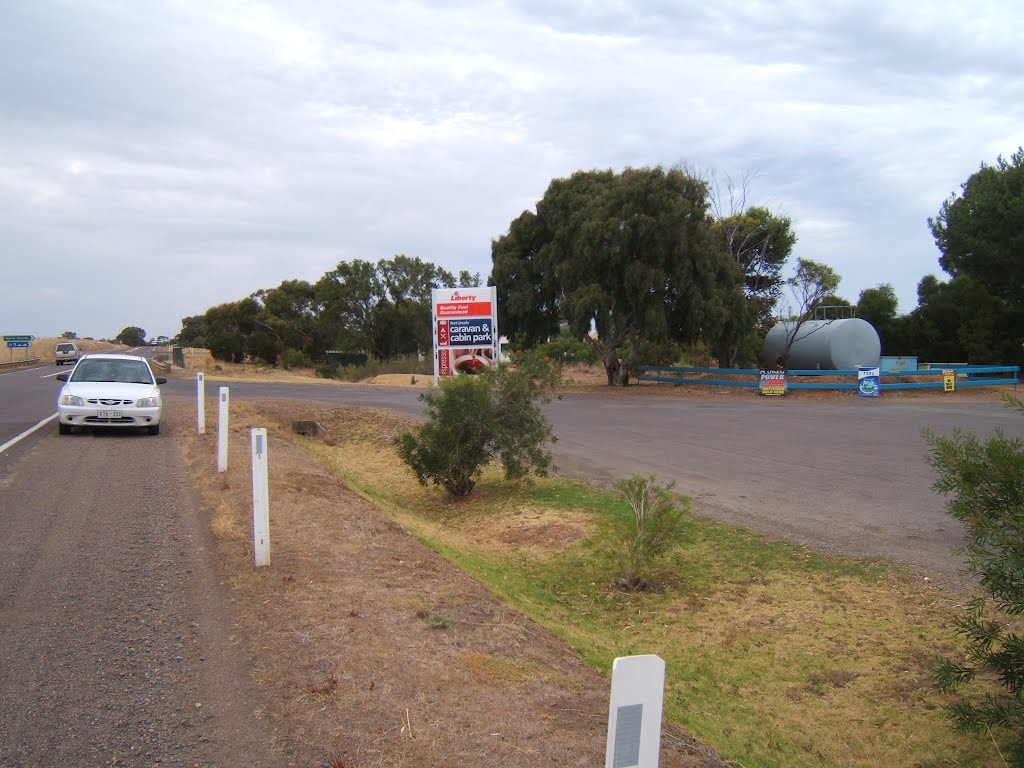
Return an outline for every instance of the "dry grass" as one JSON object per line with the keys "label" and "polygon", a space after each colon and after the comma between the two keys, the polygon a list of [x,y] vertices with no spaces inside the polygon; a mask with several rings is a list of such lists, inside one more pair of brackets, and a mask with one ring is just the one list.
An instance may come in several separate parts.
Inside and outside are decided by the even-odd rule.
{"label": "dry grass", "polygon": [[[436,491],[422,489],[395,457],[391,441],[409,422],[389,413],[277,401],[233,410],[232,457],[248,456],[248,426],[270,426],[273,569],[252,569],[247,474],[235,464],[226,476],[216,476],[212,431],[186,440],[215,520],[234,514],[234,522],[217,523],[230,574],[259,653],[257,676],[277,696],[274,716],[286,737],[318,749],[341,765],[598,765],[607,705],[607,680],[582,666],[567,646],[497,600],[404,531],[469,564],[471,571],[550,626],[602,668],[617,654],[656,651],[670,663],[665,712],[692,732],[751,765],[870,766],[1000,765],[989,741],[954,735],[929,680],[933,654],[953,649],[950,621],[963,598],[910,582],[897,571],[865,569],[707,525],[673,566],[678,578],[667,592],[630,599],[592,586],[593,565],[581,554],[596,522],[586,505],[542,504],[488,473],[471,499],[453,504]],[[662,758],[662,765],[715,765],[714,758],[670,728],[663,743],[682,746]],[[320,442],[289,435],[286,425],[299,418],[317,420],[328,432]],[[513,594],[547,580],[557,594],[553,605],[533,593]],[[392,519],[355,495],[381,500]],[[642,385],[632,392],[665,395]]]}
{"label": "dry grass", "polygon": [[[341,409],[335,422],[302,404],[274,403],[263,407],[233,403],[229,471],[217,475],[215,428],[200,437],[186,427],[176,432],[194,468],[219,540],[219,548],[253,658],[254,675],[272,701],[266,714],[280,739],[297,746],[310,765],[379,766],[592,766],[602,763],[607,712],[607,679],[582,663],[565,643],[499,601],[481,585],[438,556],[311,459],[285,427],[294,417],[322,419],[336,429],[372,433],[374,425],[397,430],[399,422]],[[253,568],[247,455],[251,426],[269,427],[272,567]],[[661,763],[666,768],[724,765],[670,726]],[[195,412],[185,401],[169,399],[168,422],[192,426]],[[335,444],[344,432],[332,431]]]}
{"label": "dry grass", "polygon": [[[491,587],[551,626],[602,667],[622,653],[656,652],[669,662],[666,711],[680,723],[746,765],[843,766],[999,765],[987,740],[956,735],[940,709],[948,700],[938,695],[929,678],[935,655],[952,652],[955,640],[949,626],[966,596],[944,593],[907,577],[899,571],[822,558],[807,551],[707,524],[673,563],[674,586],[664,593],[635,598],[621,597],[585,580],[600,573],[590,566],[583,542],[595,530],[594,516],[581,507],[547,508],[524,499],[490,473],[470,499],[452,503],[436,490],[423,490],[395,457],[389,443],[397,425],[385,424],[386,438],[352,427],[348,413],[340,430],[327,412],[316,417],[333,434],[349,438],[306,446],[320,463],[382,503],[401,524],[487,579]],[[544,581],[558,594],[552,605],[528,590]],[[548,565],[568,556],[568,565]]]}
{"label": "dry grass", "polygon": [[[32,341],[30,347],[24,348],[7,348],[6,345],[0,346],[0,363],[16,362],[38,358],[40,362],[54,364],[54,351],[58,343],[69,341],[63,338],[37,338]],[[106,351],[123,351],[128,348],[121,345],[87,339],[72,339],[82,353]]]}

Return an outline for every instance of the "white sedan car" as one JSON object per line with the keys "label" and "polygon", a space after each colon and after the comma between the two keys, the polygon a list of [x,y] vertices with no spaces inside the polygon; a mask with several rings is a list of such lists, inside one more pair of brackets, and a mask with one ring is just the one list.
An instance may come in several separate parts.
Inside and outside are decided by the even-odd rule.
{"label": "white sedan car", "polygon": [[86,427],[145,428],[149,435],[159,434],[162,405],[159,385],[166,382],[165,378],[155,377],[146,359],[138,356],[115,354],[90,354],[81,357],[70,374],[60,374],[55,378],[65,382],[58,399],[58,428],[60,434],[69,434],[74,427]]}

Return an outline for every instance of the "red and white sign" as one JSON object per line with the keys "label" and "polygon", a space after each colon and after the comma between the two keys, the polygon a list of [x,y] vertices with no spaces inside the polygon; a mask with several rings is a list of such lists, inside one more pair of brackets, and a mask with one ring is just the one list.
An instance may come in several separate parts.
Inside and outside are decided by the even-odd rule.
{"label": "red and white sign", "polygon": [[498,357],[497,311],[496,290],[493,286],[476,288],[436,289],[432,290],[432,320],[434,338],[435,384],[440,376],[447,376],[459,373],[476,373],[492,366]]}
{"label": "red and white sign", "polygon": [[451,318],[488,317],[492,316],[495,303],[493,294],[494,288],[479,288],[477,289],[437,289],[433,290],[434,312],[436,318]]}
{"label": "red and white sign", "polygon": [[437,306],[437,318],[452,318],[485,317],[490,316],[491,312],[491,306],[490,302],[463,302],[459,303],[451,303],[441,304]]}
{"label": "red and white sign", "polygon": [[438,370],[439,376],[448,376],[452,375],[450,350],[446,349],[441,349],[437,351]]}

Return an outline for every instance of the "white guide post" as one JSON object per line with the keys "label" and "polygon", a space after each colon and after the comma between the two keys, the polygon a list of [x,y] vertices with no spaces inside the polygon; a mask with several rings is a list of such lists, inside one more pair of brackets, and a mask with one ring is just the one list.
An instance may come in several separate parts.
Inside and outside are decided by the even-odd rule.
{"label": "white guide post", "polygon": [[615,658],[613,665],[605,768],[657,768],[659,760],[665,670],[665,662],[655,654]]}
{"label": "white guide post", "polygon": [[255,566],[265,566],[270,564],[269,496],[268,491],[268,481],[267,432],[266,428],[253,428],[251,432],[252,462],[253,529],[254,533]]}
{"label": "white guide post", "polygon": [[228,458],[228,430],[229,408],[229,387],[219,387],[218,437],[218,472],[224,472],[227,470]]}
{"label": "white guide post", "polygon": [[203,372],[197,372],[197,418],[198,434],[205,434],[205,377]]}

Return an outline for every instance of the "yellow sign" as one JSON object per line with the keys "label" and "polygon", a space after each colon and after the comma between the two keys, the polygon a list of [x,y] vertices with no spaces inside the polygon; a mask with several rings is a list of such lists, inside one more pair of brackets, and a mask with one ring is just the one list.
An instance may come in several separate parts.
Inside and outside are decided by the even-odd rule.
{"label": "yellow sign", "polygon": [[955,372],[951,369],[944,369],[943,373],[944,381],[944,391],[951,392],[955,390]]}

